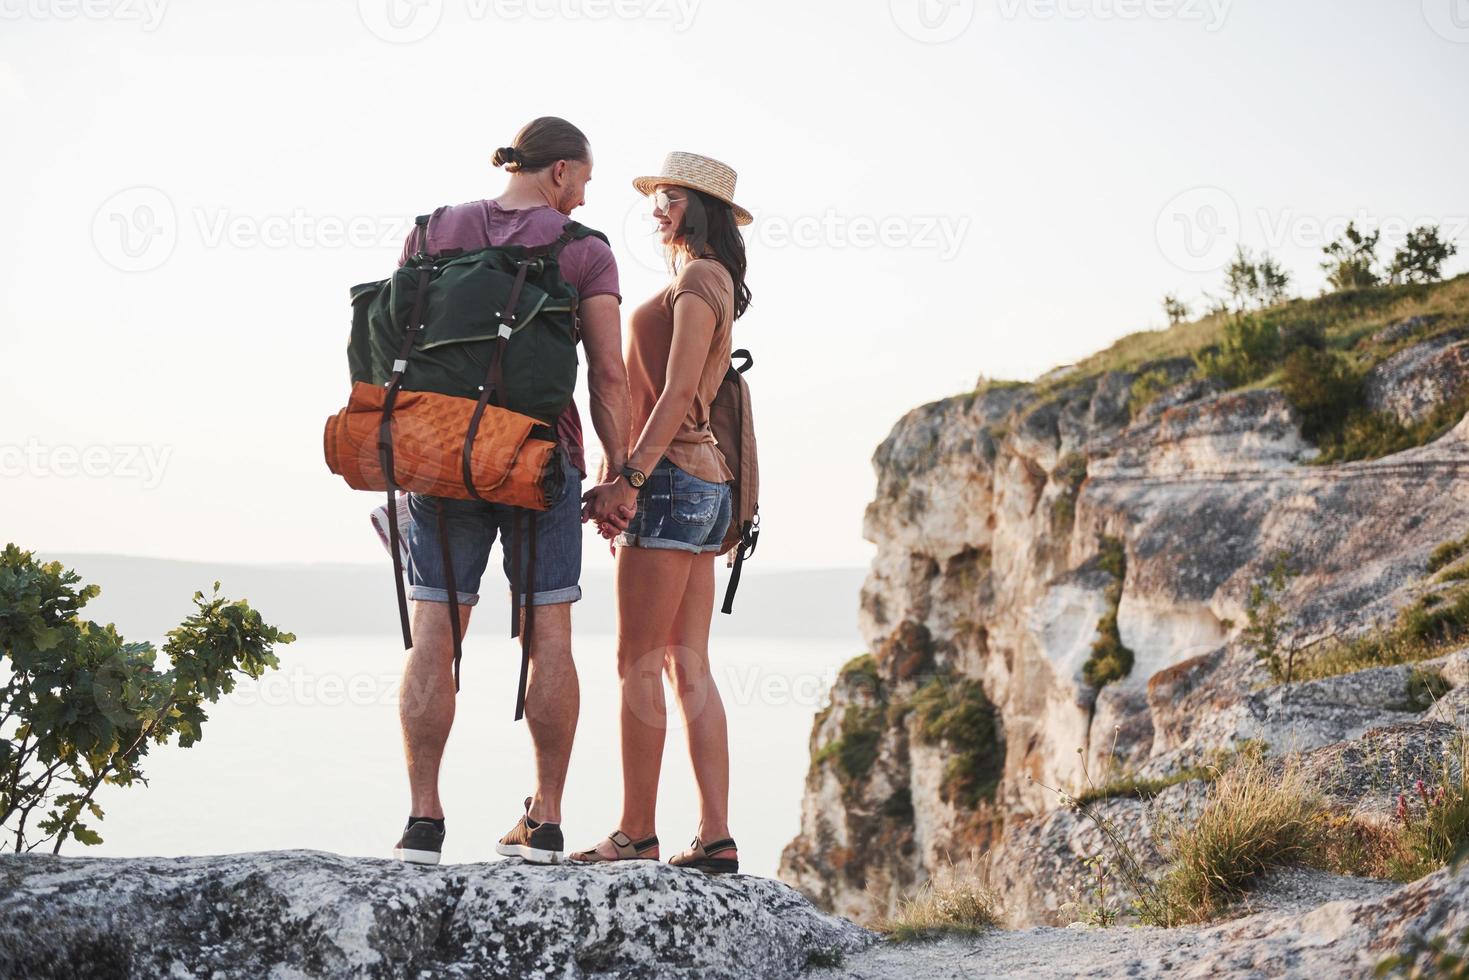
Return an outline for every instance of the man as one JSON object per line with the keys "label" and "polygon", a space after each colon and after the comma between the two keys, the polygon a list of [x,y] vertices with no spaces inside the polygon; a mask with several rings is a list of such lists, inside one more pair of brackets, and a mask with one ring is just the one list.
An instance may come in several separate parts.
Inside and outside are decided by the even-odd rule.
{"label": "man", "polygon": [[[535,611],[524,713],[536,753],[536,786],[518,823],[498,842],[497,852],[547,864],[562,860],[561,798],[579,710],[579,688],[570,644],[570,604],[581,597],[582,481],[587,475],[580,417],[573,402],[558,421],[557,434],[566,456],[566,492],[536,523],[536,569],[526,591]],[[394,853],[404,861],[437,865],[446,831],[438,789],[439,766],[454,714],[453,647],[434,499],[414,494],[408,499],[413,648],[409,653],[400,691],[400,713],[411,794],[411,817]],[[512,146],[496,150],[493,162],[511,174],[500,197],[440,209],[431,218],[428,234],[429,252],[507,245],[541,246],[556,240],[572,210],[582,205],[593,165],[586,137],[566,120],[542,116],[521,129]],[[592,421],[604,449],[603,473],[620,471],[626,460],[631,408],[621,350],[618,275],[611,249],[599,238],[590,235],[567,244],[559,255],[562,277],[579,292],[581,337],[586,354]],[[500,536],[506,574],[510,576],[510,508],[476,500],[442,499],[458,596],[462,630],[466,630],[492,544]],[[589,517],[625,528],[627,522],[609,496],[592,492],[586,501]],[[418,250],[417,232],[410,232],[400,263]]]}

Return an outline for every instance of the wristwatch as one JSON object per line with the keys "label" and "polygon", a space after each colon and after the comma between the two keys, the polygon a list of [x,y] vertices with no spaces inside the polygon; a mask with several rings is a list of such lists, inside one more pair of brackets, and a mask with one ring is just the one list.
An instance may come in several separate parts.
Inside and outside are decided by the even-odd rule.
{"label": "wristwatch", "polygon": [[624,465],[619,474],[626,478],[630,485],[634,488],[640,488],[645,484],[647,474],[628,465]]}

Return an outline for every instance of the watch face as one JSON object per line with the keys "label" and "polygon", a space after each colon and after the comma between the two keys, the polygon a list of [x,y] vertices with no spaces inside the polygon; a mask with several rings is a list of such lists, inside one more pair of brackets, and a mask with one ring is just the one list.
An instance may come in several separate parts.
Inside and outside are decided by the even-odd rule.
{"label": "watch face", "polygon": [[642,488],[646,478],[644,473],[630,467],[625,467],[622,474],[627,478],[630,485],[636,488]]}

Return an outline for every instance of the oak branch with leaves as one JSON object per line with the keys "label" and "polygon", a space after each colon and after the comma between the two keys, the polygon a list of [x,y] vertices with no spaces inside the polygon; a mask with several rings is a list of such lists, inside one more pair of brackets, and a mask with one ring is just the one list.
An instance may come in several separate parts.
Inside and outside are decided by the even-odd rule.
{"label": "oak branch with leaves", "polygon": [[256,678],[279,665],[272,648],[296,638],[269,625],[244,601],[221,598],[217,581],[212,596],[194,593],[195,612],[169,633],[161,652],[167,665],[160,670],[158,652],[151,643],[126,643],[113,626],[82,619],[80,610],[101,592],[97,585],[80,585],[80,576],[56,563],[38,563],[32,554],[9,543],[0,557],[0,724],[0,847],[20,853],[52,841],[54,854],[68,838],[90,845],[101,843],[101,836],[82,819],[102,820],[103,812],[93,796],[104,783],[121,786],[148,782],[140,766],[151,748],[172,741],[185,748],[200,740],[206,705],[233,691],[238,674]]}

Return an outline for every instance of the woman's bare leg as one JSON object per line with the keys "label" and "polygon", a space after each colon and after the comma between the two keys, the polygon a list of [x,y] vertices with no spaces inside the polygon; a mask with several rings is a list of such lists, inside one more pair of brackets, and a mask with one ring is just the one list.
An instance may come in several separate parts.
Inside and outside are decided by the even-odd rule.
{"label": "woman's bare leg", "polygon": [[[728,817],[729,787],[729,755],[726,713],[710,667],[708,647],[715,591],[714,554],[695,555],[686,588],[669,633],[666,664],[687,730],[688,744],[700,797],[701,820],[698,835],[702,842],[710,842],[729,836]],[[737,858],[736,852],[722,852],[719,856]]]}
{"label": "woman's bare leg", "polygon": [[[694,554],[682,550],[627,547],[617,548],[615,577],[618,609],[618,664],[621,693],[620,723],[624,789],[622,815],[618,828],[635,841],[655,833],[657,791],[667,724],[662,678],[666,639],[685,589]],[[614,856],[606,840],[597,849],[605,858]],[[658,857],[656,849],[645,856]]]}

